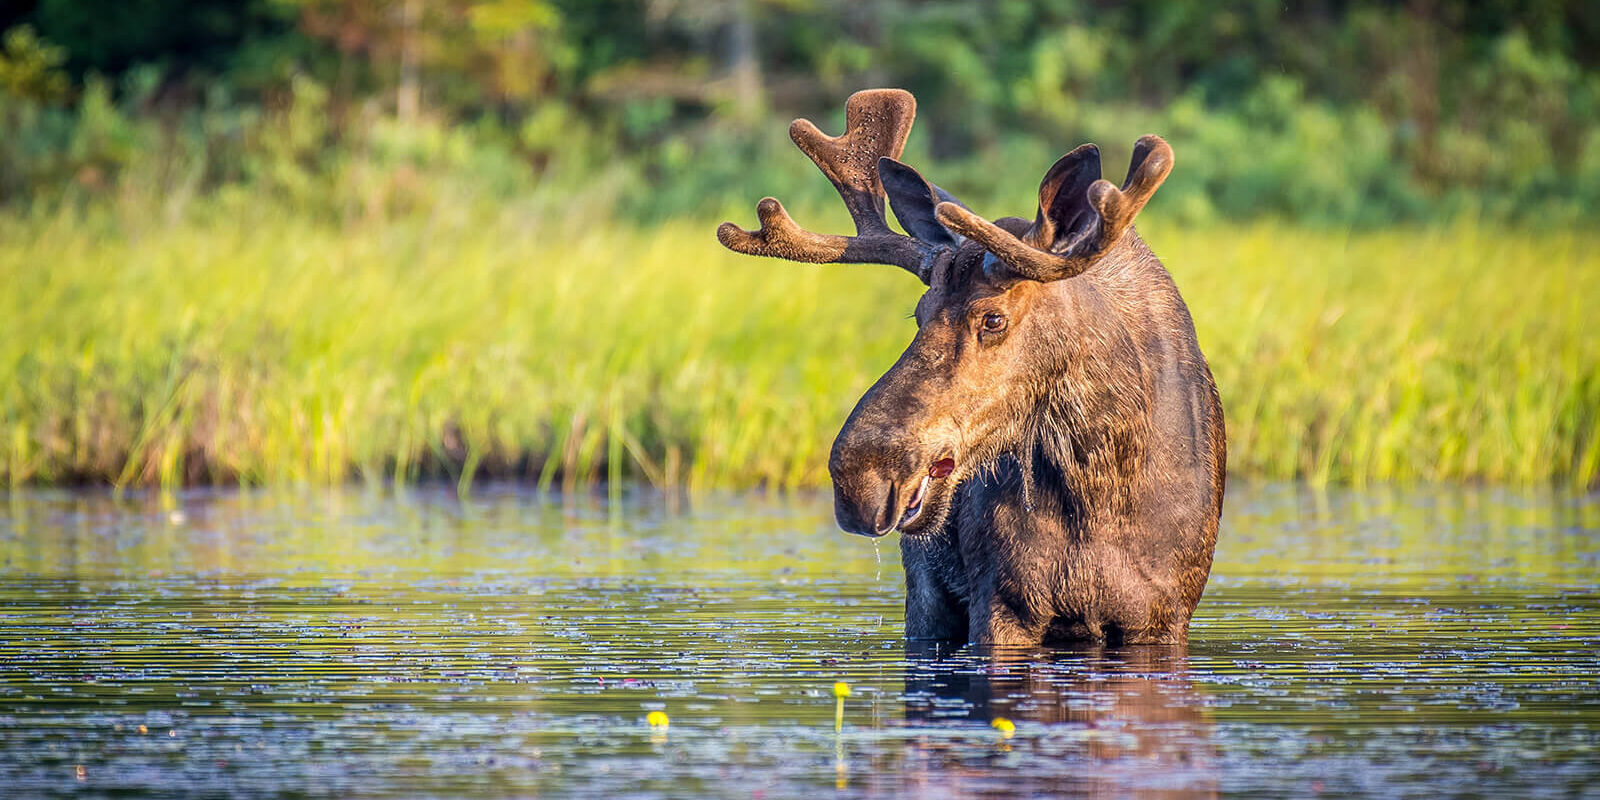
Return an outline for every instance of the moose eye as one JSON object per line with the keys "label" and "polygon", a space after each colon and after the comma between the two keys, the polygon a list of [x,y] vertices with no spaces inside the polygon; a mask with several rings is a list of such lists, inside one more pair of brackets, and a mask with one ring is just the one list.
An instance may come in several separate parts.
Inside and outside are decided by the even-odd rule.
{"label": "moose eye", "polygon": [[997,333],[1006,329],[1008,322],[1007,318],[1003,315],[998,313],[990,313],[985,315],[982,321],[982,328],[984,332],[991,333]]}

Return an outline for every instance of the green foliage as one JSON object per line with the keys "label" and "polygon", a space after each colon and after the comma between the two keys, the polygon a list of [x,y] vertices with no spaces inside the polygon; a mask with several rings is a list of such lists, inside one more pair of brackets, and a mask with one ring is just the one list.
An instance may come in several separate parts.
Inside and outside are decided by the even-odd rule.
{"label": "green foliage", "polygon": [[[644,221],[731,207],[777,189],[803,203],[826,197],[781,136],[789,112],[838,121],[840,99],[862,85],[903,85],[919,95],[919,125],[910,157],[936,179],[974,203],[1025,196],[1042,167],[1081,141],[1098,141],[1115,162],[1135,136],[1155,130],[1173,141],[1181,164],[1165,191],[1187,221],[1276,216],[1312,223],[1373,225],[1467,215],[1543,225],[1593,222],[1600,195],[1600,77],[1589,60],[1600,24],[1586,4],[1484,9],[1446,2],[1425,11],[1362,2],[1331,15],[1257,2],[1221,10],[1200,2],[888,2],[693,0],[589,3],[572,0],[260,0],[185,14],[179,0],[143,4],[41,3],[30,18],[46,38],[21,25],[8,33],[0,73],[0,202],[49,202],[112,190],[125,174],[166,183],[139,191],[209,191],[231,184],[310,197],[328,192],[345,164],[371,160],[373,139],[399,123],[448,133],[453,147],[482,150],[468,160],[508,165],[496,183],[511,192],[590,171],[627,174],[650,189],[622,193],[620,213]],[[69,87],[63,64],[80,75]]]}
{"label": "green foliage", "polygon": [[292,18],[273,0],[228,0],[224,2],[197,2],[193,0],[38,0],[31,15],[31,23],[47,38],[66,49],[74,73],[119,73],[140,64],[161,64],[169,68],[200,71],[214,74],[229,71],[241,54],[248,54],[262,46],[286,46],[293,37]]}
{"label": "green foliage", "polygon": [[842,129],[842,97],[863,86],[904,85],[919,96],[919,121],[905,158],[986,215],[1031,214],[1039,176],[1067,148],[1096,140],[1116,181],[1137,135],[1158,131],[1174,144],[1179,164],[1141,226],[1185,288],[1228,404],[1234,465],[1241,474],[1337,481],[1462,478],[1593,486],[1600,471],[1600,353],[1582,329],[1582,301],[1600,295],[1593,229],[1600,203],[1600,5],[1345,4],[1336,8],[1190,2],[750,0],[256,0],[234,4],[42,2],[0,41],[0,483],[312,482],[511,472],[544,481],[626,476],[693,485],[819,485],[827,442],[857,394],[899,352],[915,287],[882,270],[749,264],[718,249],[709,231],[721,217],[751,224],[757,197],[779,195],[808,228],[848,229],[833,191],[784,134],[788,116],[808,115],[832,133]]}
{"label": "green foliage", "polygon": [[[511,203],[450,177],[474,171],[445,134],[381,139],[391,158],[419,165],[409,184],[347,178],[380,209],[334,221],[299,199],[230,192],[174,210],[171,199],[136,196],[84,210],[0,217],[0,432],[0,484],[81,481],[135,485],[197,482],[318,483],[513,476],[533,482],[633,479],[694,486],[824,486],[827,445],[861,391],[892,363],[914,331],[907,315],[921,287],[893,268],[754,262],[717,246],[711,218],[644,229],[597,215],[566,187],[538,189]],[[1469,223],[1348,235],[1269,224],[1197,228],[1167,225],[1159,197],[1143,232],[1175,272],[1224,395],[1233,475],[1340,482],[1464,479],[1593,487],[1600,478],[1600,342],[1587,329],[1586,302],[1600,294],[1600,244],[1593,233],[1556,232],[1535,236]]]}
{"label": "green foliage", "polygon": [[0,39],[0,95],[8,95],[15,98],[45,103],[55,102],[63,98],[69,86],[68,76],[61,69],[67,59],[64,48],[41,41],[29,26],[24,25],[7,30]]}

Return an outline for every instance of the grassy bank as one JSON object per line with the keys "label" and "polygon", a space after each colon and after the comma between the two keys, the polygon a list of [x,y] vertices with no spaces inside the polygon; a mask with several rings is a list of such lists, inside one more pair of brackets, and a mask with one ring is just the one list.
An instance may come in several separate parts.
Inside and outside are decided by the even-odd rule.
{"label": "grassy bank", "polygon": [[[694,486],[824,485],[827,446],[854,401],[909,340],[917,283],[891,267],[807,266],[739,258],[716,245],[710,219],[644,230],[541,209],[444,202],[425,212],[336,224],[232,198],[174,214],[61,213],[0,219],[0,485],[84,481],[133,485],[222,482],[275,483],[513,475],[547,483],[629,478]],[[1534,235],[1470,224],[1350,235],[1263,224],[1190,230],[1150,222],[1143,232],[1169,265],[1193,310],[1227,408],[1233,474],[1346,482],[1457,479],[1594,486],[1600,473],[1600,347],[1590,306],[1600,295],[1600,234],[1565,232]]]}

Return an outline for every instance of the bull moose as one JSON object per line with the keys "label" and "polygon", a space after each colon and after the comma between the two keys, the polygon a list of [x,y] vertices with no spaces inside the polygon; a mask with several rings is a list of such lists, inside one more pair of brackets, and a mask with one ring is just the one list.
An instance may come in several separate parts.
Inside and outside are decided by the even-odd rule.
{"label": "bull moose", "polygon": [[[1088,143],[1060,158],[1042,178],[1036,218],[987,221],[899,160],[915,115],[915,99],[903,90],[860,91],[847,100],[845,134],[830,138],[804,118],[791,124],[790,137],[833,183],[853,218],[856,236],[824,235],[802,230],[774,197],[759,201],[757,232],[724,222],[716,231],[722,244],[740,253],[815,263],[875,263],[902,266],[928,286],[914,310],[918,331],[900,359],[861,398],[833,444],[829,465],[838,524],[847,531],[874,538],[898,529],[906,580],[906,637],[998,645],[1032,645],[1080,639],[1129,644],[1183,642],[1210,572],[1225,485],[1225,439],[1221,401],[1186,306],[1169,274],[1131,225],[1174,166],[1172,148],[1154,134],[1139,138],[1122,188],[1102,179],[1098,148]],[[892,231],[885,215],[885,199],[906,233]]]}

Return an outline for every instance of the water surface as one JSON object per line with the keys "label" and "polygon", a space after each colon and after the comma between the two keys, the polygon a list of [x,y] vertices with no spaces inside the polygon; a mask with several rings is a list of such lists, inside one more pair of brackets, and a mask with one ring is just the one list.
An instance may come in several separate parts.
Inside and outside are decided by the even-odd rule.
{"label": "water surface", "polygon": [[[295,493],[197,491],[171,497],[62,492],[0,493],[0,782],[11,796],[71,796],[535,797],[999,797],[1040,795],[1132,797],[1600,797],[1600,498],[1542,492],[1448,489],[1313,492],[1298,486],[1241,486],[1231,490],[1214,572],[1188,647],[986,652],[909,650],[900,636],[902,585],[897,548],[838,533],[827,496],[724,495],[686,500],[639,491],[612,500],[488,486],[464,502],[445,489]],[[835,681],[852,687],[836,731]],[[665,730],[645,724],[651,710],[670,716]],[[990,725],[998,717],[1015,723],[1009,739]]]}

